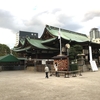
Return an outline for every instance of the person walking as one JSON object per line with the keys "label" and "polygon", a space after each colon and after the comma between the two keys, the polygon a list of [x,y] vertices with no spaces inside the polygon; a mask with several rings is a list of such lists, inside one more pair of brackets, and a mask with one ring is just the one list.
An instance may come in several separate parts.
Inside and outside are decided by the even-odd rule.
{"label": "person walking", "polygon": [[51,69],[51,65],[48,63],[47,65],[49,69],[50,75],[51,76],[52,76]]}
{"label": "person walking", "polygon": [[49,69],[49,68],[46,64],[45,67],[45,73],[46,77],[44,78],[50,78],[48,77]]}

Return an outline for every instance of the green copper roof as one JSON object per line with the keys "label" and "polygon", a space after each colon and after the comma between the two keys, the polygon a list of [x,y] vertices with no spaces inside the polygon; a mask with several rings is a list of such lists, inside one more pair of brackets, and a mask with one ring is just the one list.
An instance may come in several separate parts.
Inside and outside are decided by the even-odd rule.
{"label": "green copper roof", "polygon": [[[56,48],[54,48],[46,46],[45,46],[41,43],[45,41],[43,40],[36,39],[32,39],[28,37],[25,39],[25,40],[23,46],[22,44],[22,48],[16,47],[17,48],[13,48],[13,51],[17,52],[26,51],[27,51],[32,48],[32,49],[34,48],[37,49],[35,48],[39,49],[50,50],[59,50]],[[25,41],[27,41],[30,45],[31,46],[23,47],[26,42]],[[52,38],[51,40],[53,40]]]}
{"label": "green copper roof", "polygon": [[21,39],[21,41],[20,39],[18,45],[13,48],[15,49],[21,49],[25,42],[25,39]]}
{"label": "green copper roof", "polygon": [[26,40],[22,39],[19,41],[21,44],[22,45],[24,45],[25,41]]}
{"label": "green copper roof", "polygon": [[51,50],[49,49],[56,50],[56,48],[48,47],[49,46],[45,46],[41,43],[45,40],[40,40],[36,39],[26,38],[29,43],[33,46],[39,49],[47,49]]}
{"label": "green copper roof", "polygon": [[13,51],[17,52],[21,51],[25,51],[30,49],[32,47],[30,46],[23,48],[13,48]]}
{"label": "green copper roof", "polygon": [[47,43],[53,41],[57,39],[57,37],[49,39],[48,39],[41,42],[42,43]]}
{"label": "green copper roof", "polygon": [[[84,42],[89,41],[89,38],[84,34],[80,33],[67,30],[63,29],[60,29],[60,34],[61,38],[66,39],[64,40],[69,40],[79,42]],[[59,36],[59,28],[54,27],[50,26],[47,25],[46,28],[49,32],[51,34],[57,37]]]}

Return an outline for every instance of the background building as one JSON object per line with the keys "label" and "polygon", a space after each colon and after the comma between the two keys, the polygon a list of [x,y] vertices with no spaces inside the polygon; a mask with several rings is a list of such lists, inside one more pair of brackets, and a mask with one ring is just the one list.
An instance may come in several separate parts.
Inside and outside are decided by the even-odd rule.
{"label": "background building", "polygon": [[[100,45],[100,44],[94,43],[89,41],[91,40],[84,34],[71,31],[70,30],[60,29],[61,35],[61,45],[60,45],[58,36],[59,28],[54,26],[46,25],[46,26],[41,37],[37,39],[33,39],[26,37],[26,38],[22,40],[22,39],[20,40],[18,46],[12,49],[17,53],[18,53],[20,58],[26,57],[27,59],[27,65],[32,64],[34,64],[30,66],[35,66],[36,70],[38,71],[44,71],[44,65],[46,62],[47,61],[51,60],[54,57],[58,55],[61,57],[61,53],[63,55],[68,55],[69,52],[68,47],[66,49],[65,45],[68,44],[72,47],[72,46],[77,45],[81,45],[83,50],[83,52],[81,56],[83,56],[82,60],[83,59],[84,60],[80,65],[80,57],[77,57],[78,63],[79,61],[80,66],[86,65],[85,68],[91,68],[88,65],[90,64],[89,47],[91,44],[92,49],[93,60],[95,60],[99,66],[100,64],[100,59],[99,61],[100,55],[100,51],[99,53]],[[94,37],[96,37],[96,35],[90,34]],[[53,67],[53,62],[51,62],[50,63]],[[60,50],[60,48],[61,46],[61,49],[64,48],[63,50]],[[42,66],[43,64],[43,67],[41,67]],[[43,68],[43,70],[41,69]],[[93,32],[94,34],[94,31]]]}
{"label": "background building", "polygon": [[96,43],[100,43],[100,30],[99,32],[98,28],[92,28],[90,31],[90,39],[91,41]]}
{"label": "background building", "polygon": [[24,38],[29,37],[33,39],[37,39],[38,37],[38,33],[32,32],[20,31],[16,34],[16,42],[15,46],[17,46],[19,42],[20,39],[26,39]]}
{"label": "background building", "polygon": [[15,48],[19,43],[19,33],[16,33],[16,41]]}
{"label": "background building", "polygon": [[38,38],[38,33],[32,32],[20,31],[19,32],[19,39],[25,39],[27,37],[34,38],[32,39]]}

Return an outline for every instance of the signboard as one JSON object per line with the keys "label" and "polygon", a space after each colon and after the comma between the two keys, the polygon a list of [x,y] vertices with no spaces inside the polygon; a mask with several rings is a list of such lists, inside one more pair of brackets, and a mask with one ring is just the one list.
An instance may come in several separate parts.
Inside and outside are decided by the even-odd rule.
{"label": "signboard", "polygon": [[97,71],[98,69],[95,61],[90,61],[91,66],[92,70],[93,71]]}
{"label": "signboard", "polygon": [[98,69],[95,61],[93,60],[92,59],[92,50],[91,46],[89,46],[89,50],[90,62],[92,70],[93,71],[97,71]]}
{"label": "signboard", "polygon": [[46,60],[42,60],[42,64],[46,64]]}

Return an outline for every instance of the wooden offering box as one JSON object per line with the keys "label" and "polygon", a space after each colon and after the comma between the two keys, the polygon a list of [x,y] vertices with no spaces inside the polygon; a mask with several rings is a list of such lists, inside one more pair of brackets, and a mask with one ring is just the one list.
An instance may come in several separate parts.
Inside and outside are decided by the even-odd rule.
{"label": "wooden offering box", "polygon": [[54,64],[56,62],[58,66],[58,71],[67,71],[68,69],[69,64],[68,57],[64,55],[60,56],[62,55],[57,55],[59,56],[55,56],[53,57],[54,61]]}

